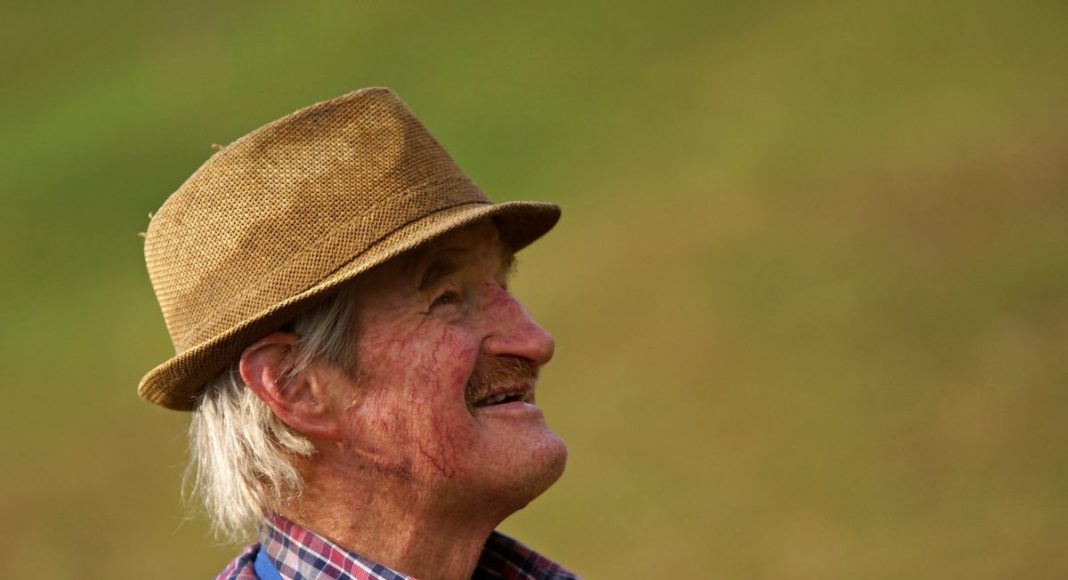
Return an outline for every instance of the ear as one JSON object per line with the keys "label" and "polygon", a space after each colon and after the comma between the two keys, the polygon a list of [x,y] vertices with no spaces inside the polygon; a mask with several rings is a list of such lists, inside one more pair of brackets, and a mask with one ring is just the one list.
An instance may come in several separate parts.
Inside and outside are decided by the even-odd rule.
{"label": "ear", "polygon": [[245,349],[239,360],[240,374],[246,385],[287,425],[310,437],[334,441],[340,438],[338,416],[332,403],[330,389],[337,386],[329,383],[330,374],[318,373],[313,366],[295,374],[289,374],[299,350],[299,336],[293,333],[275,332],[257,341]]}

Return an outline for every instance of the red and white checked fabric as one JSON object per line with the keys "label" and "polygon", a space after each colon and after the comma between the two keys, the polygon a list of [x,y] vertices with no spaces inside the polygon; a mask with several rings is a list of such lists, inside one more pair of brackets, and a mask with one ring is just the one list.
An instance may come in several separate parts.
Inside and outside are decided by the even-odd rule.
{"label": "red and white checked fabric", "polygon": [[[259,580],[254,570],[254,562],[259,551],[264,549],[285,580],[408,580],[410,577],[348,551],[322,537],[280,516],[273,516],[265,521],[259,542],[249,546],[218,575],[216,580]],[[580,578],[568,570],[503,534],[493,532],[487,541],[479,561],[472,575],[472,580],[567,580]]]}

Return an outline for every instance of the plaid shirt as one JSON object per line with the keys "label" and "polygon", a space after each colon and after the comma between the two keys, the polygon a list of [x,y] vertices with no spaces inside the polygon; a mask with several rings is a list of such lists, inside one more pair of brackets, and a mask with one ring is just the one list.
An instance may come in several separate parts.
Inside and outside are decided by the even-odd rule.
{"label": "plaid shirt", "polygon": [[[274,516],[266,521],[261,534],[260,542],[247,547],[241,555],[229,563],[216,580],[259,580],[253,566],[259,550],[265,549],[270,560],[286,580],[406,580],[410,577],[348,551],[320,536],[280,516]],[[474,580],[490,579],[513,580],[559,580],[578,579],[576,575],[503,534],[493,532],[487,541],[472,576]]]}

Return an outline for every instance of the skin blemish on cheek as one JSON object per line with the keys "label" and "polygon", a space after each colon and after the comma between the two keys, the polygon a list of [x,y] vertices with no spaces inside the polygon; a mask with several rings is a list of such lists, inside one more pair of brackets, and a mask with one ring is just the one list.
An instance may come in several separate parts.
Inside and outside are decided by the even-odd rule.
{"label": "skin blemish on cheek", "polygon": [[[456,460],[459,450],[471,443],[470,427],[467,422],[465,391],[477,357],[477,349],[456,330],[447,327],[435,334],[430,344],[423,344],[426,348],[422,357],[418,357],[410,368],[419,379],[408,385],[407,404],[410,409],[417,410],[417,452],[441,478],[452,479],[457,473]],[[458,417],[464,417],[463,422],[458,422]]]}
{"label": "skin blemish on cheek", "polygon": [[419,450],[420,454],[424,456],[437,470],[445,479],[450,479],[454,476],[455,470],[450,462],[429,452],[420,444]]}
{"label": "skin blemish on cheek", "polygon": [[419,446],[419,451],[445,479],[452,479],[457,474],[456,461],[458,451],[471,443],[470,439],[459,435],[452,429],[444,425],[444,420],[440,417],[433,417],[430,428],[432,436],[431,441],[436,442],[432,451],[421,442]]}
{"label": "skin blemish on cheek", "polygon": [[447,479],[452,478],[455,472],[453,456],[455,452],[447,437],[443,435],[441,426],[436,419],[432,419],[431,425],[426,428],[426,432],[421,436],[416,438],[416,450],[441,476]]}

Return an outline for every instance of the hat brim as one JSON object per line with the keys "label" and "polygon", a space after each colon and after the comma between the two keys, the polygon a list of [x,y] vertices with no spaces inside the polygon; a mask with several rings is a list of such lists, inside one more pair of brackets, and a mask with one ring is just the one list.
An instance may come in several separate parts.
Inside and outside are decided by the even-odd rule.
{"label": "hat brim", "polygon": [[474,203],[441,210],[404,225],[384,237],[337,270],[313,286],[247,319],[212,339],[185,350],[147,373],[139,383],[138,394],[146,400],[170,409],[187,411],[194,409],[198,395],[205,384],[235,361],[248,344],[281,326],[344,284],[370,269],[442,235],[483,219],[492,218],[498,228],[502,241],[514,251],[518,251],[542,236],[555,226],[560,216],[560,208],[552,203],[516,201],[496,204]]}

